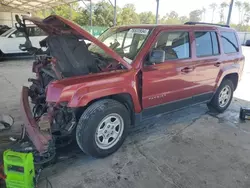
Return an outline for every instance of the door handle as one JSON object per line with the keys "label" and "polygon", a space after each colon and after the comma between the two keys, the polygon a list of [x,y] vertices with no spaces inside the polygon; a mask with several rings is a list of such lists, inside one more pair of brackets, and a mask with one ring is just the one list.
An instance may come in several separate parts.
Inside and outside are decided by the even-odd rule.
{"label": "door handle", "polygon": [[195,69],[192,67],[186,67],[182,69],[181,68],[181,72],[187,73],[190,72],[191,72]]}
{"label": "door handle", "polygon": [[221,62],[216,62],[214,65],[214,66],[219,67],[221,64]]}

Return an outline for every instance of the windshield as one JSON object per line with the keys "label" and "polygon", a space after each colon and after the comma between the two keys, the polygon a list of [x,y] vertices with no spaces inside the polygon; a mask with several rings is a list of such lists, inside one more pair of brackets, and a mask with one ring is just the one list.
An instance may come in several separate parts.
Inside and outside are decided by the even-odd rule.
{"label": "windshield", "polygon": [[1,35],[0,36],[2,37],[6,37],[15,29],[11,28],[13,29],[10,29],[5,32]]}
{"label": "windshield", "polygon": [[[150,30],[148,29],[136,28],[124,29],[126,30],[119,28],[112,28],[114,29],[110,29],[99,37],[98,39],[116,52],[126,61],[130,64],[131,64],[140,50],[147,38],[150,32]],[[109,57],[100,47],[94,44],[93,44],[88,49],[92,52],[97,53],[105,57]]]}

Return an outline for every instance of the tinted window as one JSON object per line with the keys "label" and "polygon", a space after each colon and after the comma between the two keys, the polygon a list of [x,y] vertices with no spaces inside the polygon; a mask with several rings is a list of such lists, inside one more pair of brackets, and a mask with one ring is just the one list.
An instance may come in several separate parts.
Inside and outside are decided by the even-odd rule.
{"label": "tinted window", "polygon": [[216,32],[210,32],[212,39],[212,45],[213,51],[213,55],[218,55],[220,52],[219,51],[218,38]]}
{"label": "tinted window", "polygon": [[196,48],[196,53],[197,57],[206,56],[214,55],[213,54],[212,43],[211,39],[210,32],[195,32]]}
{"label": "tinted window", "polygon": [[188,32],[178,31],[176,32],[165,32],[160,35],[154,47],[154,49],[160,50],[164,50],[165,52],[165,58],[166,60],[181,59],[189,58],[190,56],[190,49],[189,36]]}
{"label": "tinted window", "polygon": [[219,53],[219,49],[218,40],[216,32],[213,32],[203,31],[201,32],[195,32],[196,48],[196,53],[197,57],[208,56],[214,55],[218,55]]}
{"label": "tinted window", "polygon": [[239,48],[236,37],[234,33],[235,32],[221,32],[222,43],[223,47],[224,53],[234,53],[239,51]]}

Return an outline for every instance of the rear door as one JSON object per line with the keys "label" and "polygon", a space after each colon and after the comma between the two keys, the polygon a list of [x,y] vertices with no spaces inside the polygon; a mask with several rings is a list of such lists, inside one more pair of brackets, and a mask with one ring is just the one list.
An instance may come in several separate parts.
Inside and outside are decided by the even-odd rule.
{"label": "rear door", "polygon": [[[195,45],[195,54],[194,61],[196,65],[196,73],[195,78],[197,87],[196,87],[194,92],[196,102],[201,102],[205,100],[209,100],[212,96],[216,82],[216,80],[220,70],[220,66],[221,66],[223,62],[222,61],[220,49],[218,39],[218,35],[216,31],[194,31]],[[199,96],[200,98],[197,97]]]}
{"label": "rear door", "polygon": [[[192,60],[191,55],[190,32],[185,30],[175,30],[173,31],[163,31],[158,35],[155,43],[153,44],[152,49],[157,49],[164,50],[166,55],[165,58],[165,62],[158,64],[152,64],[145,60],[143,69],[142,90],[142,99],[143,109],[148,108],[160,105],[163,111],[173,110],[190,104],[192,100],[193,90],[196,87],[193,78],[195,78],[195,74],[194,67],[195,64]],[[163,104],[169,103],[173,103],[168,108],[164,108]],[[155,114],[159,113],[159,111],[154,110]]]}

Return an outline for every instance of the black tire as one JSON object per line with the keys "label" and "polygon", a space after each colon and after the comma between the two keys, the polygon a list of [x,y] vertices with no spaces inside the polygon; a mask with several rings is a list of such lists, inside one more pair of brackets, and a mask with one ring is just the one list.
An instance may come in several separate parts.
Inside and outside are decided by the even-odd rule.
{"label": "black tire", "polygon": [[[78,146],[80,147],[83,152],[96,158],[102,158],[107,156],[113,153],[120,148],[120,147],[124,141],[127,135],[129,126],[130,126],[130,117],[128,111],[125,106],[117,101],[110,99],[104,99],[94,103],[87,108],[81,116],[76,129],[76,138]],[[107,116],[113,113],[119,114],[123,121],[124,126],[122,135],[119,138],[117,143],[112,147],[108,149],[102,149],[97,145],[95,137],[96,131],[100,122]]]}
{"label": "black tire", "polygon": [[[223,80],[213,97],[212,99],[207,105],[210,111],[215,112],[221,113],[225,111],[227,109],[231,102],[233,97],[234,87],[233,82],[231,80],[227,79]],[[222,107],[220,106],[219,101],[219,96],[221,92],[226,86],[229,86],[231,90],[231,95],[226,105]]]}
{"label": "black tire", "polygon": [[0,49],[0,62],[4,60],[4,54]]}

